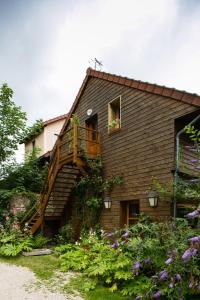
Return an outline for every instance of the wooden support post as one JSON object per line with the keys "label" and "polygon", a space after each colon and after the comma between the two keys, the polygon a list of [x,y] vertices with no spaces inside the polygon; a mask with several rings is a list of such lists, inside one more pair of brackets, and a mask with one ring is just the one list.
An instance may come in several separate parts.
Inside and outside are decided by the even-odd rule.
{"label": "wooden support post", "polygon": [[76,163],[77,161],[77,156],[78,152],[77,154],[78,148],[78,128],[77,124],[74,124],[73,129],[73,162]]}
{"label": "wooden support post", "polygon": [[61,141],[60,136],[58,136],[57,149],[57,166],[59,164],[60,158],[60,153]]}

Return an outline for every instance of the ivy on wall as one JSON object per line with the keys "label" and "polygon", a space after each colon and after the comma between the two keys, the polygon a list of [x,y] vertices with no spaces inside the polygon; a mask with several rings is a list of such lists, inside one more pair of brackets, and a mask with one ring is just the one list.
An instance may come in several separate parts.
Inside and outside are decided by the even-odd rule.
{"label": "ivy on wall", "polygon": [[36,122],[31,126],[27,128],[24,134],[24,138],[22,139],[21,143],[26,143],[30,141],[40,134],[42,131],[44,127],[44,124],[42,119],[38,119],[40,120],[36,120]]}
{"label": "ivy on wall", "polygon": [[94,227],[98,223],[99,219],[103,206],[103,199],[106,194],[110,193],[114,186],[121,185],[123,181],[122,177],[118,176],[114,176],[107,178],[103,177],[103,172],[102,163],[100,159],[95,160],[87,160],[87,164],[88,168],[86,176],[81,177],[75,188],[78,200],[76,209],[77,209],[80,218],[82,222],[82,229],[89,229]]}

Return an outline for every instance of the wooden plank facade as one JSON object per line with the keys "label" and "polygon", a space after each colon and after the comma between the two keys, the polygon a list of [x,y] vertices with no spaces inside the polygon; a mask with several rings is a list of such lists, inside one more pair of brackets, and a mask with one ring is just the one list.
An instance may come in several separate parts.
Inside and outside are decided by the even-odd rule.
{"label": "wooden plank facade", "polygon": [[[171,208],[169,202],[159,201],[157,208],[150,208],[147,195],[147,191],[151,184],[153,175],[162,183],[166,183],[173,180],[172,170],[174,169],[175,131],[175,120],[181,116],[194,112],[197,108],[189,104],[166,97],[153,94],[148,92],[144,92],[98,78],[90,78],[84,91],[82,94],[77,107],[74,111],[79,117],[82,125],[86,123],[88,119],[87,113],[88,109],[92,109],[92,115],[97,115],[98,119],[98,129],[101,134],[101,139],[102,159],[105,176],[122,176],[124,180],[123,186],[117,187],[112,191],[112,205],[110,210],[104,210],[102,214],[101,221],[104,228],[108,229],[120,227],[124,223],[123,210],[128,208],[122,203],[138,200],[140,213],[144,213],[153,216],[163,218],[171,215]],[[121,128],[113,133],[108,133],[108,103],[119,96],[121,97]]]}
{"label": "wooden plank facade", "polygon": [[[125,223],[134,221],[134,213],[144,213],[154,217],[163,219],[169,217],[172,213],[170,203],[159,199],[157,208],[150,208],[148,200],[147,191],[151,185],[153,176],[157,178],[161,183],[167,183],[173,181],[173,171],[175,167],[175,139],[177,131],[181,129],[199,113],[200,101],[200,97],[196,95],[125,78],[118,76],[92,70],[88,69],[86,76],[66,122],[61,132],[60,141],[59,159],[62,161],[66,158],[66,154],[68,150],[66,145],[69,138],[69,121],[72,114],[76,113],[80,120],[80,125],[84,127],[89,125],[94,117],[100,134],[101,154],[105,177],[114,176],[122,176],[124,180],[124,185],[114,188],[111,195],[112,201],[111,209],[104,209],[101,216],[101,223],[104,228],[108,230],[122,226]],[[120,99],[120,126],[114,130],[109,130],[108,117],[109,119],[109,103],[116,99]],[[75,200],[72,194],[64,212],[64,219],[67,220],[74,210]],[[184,115],[189,117],[184,119]],[[90,116],[87,115],[89,110]]]}

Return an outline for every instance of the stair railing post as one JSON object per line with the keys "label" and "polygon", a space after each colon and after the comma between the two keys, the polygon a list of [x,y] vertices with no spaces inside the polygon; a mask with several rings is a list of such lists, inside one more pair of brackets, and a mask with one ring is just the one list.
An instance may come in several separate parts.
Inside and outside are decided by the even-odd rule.
{"label": "stair railing post", "polygon": [[75,163],[77,162],[78,148],[78,128],[77,124],[74,124],[73,127],[73,162]]}
{"label": "stair railing post", "polygon": [[60,151],[61,143],[61,139],[59,135],[58,137],[57,150],[57,161],[59,165],[60,155]]}

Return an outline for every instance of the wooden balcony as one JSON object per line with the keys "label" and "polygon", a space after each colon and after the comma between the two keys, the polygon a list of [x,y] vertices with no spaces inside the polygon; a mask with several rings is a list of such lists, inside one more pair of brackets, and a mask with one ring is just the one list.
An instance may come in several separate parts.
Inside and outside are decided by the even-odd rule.
{"label": "wooden balcony", "polygon": [[86,158],[89,159],[94,159],[100,156],[100,135],[98,131],[89,128],[74,124],[73,127],[64,132],[61,138],[60,137],[61,141],[59,145],[60,160],[61,164],[63,161],[68,162],[72,162],[75,164],[79,163],[83,163]]}

